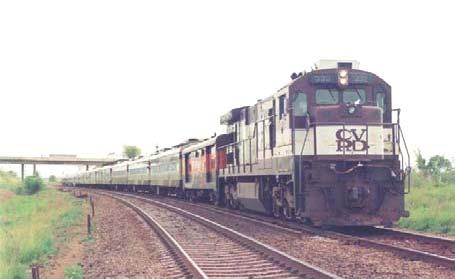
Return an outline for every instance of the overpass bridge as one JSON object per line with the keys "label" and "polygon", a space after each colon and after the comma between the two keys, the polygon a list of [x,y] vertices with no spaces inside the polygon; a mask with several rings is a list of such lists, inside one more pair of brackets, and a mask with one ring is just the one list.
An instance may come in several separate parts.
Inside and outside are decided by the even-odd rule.
{"label": "overpass bridge", "polygon": [[57,165],[85,165],[88,171],[89,166],[101,166],[113,164],[120,161],[122,161],[125,159],[111,158],[78,158],[74,155],[75,156],[54,156],[50,155],[49,157],[27,157],[5,156],[0,156],[0,164],[21,164],[21,179],[24,180],[24,165],[29,164],[33,164],[33,174],[36,175],[36,164]]}

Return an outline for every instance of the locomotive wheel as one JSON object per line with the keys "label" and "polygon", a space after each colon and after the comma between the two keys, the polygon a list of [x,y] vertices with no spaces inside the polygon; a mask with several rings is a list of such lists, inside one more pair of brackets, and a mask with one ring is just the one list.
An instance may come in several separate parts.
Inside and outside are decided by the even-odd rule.
{"label": "locomotive wheel", "polygon": [[227,195],[224,197],[224,202],[223,203],[225,207],[230,208],[231,208],[230,205],[231,207],[230,203],[229,198]]}
{"label": "locomotive wheel", "polygon": [[227,207],[231,209],[232,209],[232,204],[231,199],[228,194],[227,196],[226,194],[225,198],[225,202],[224,202]]}
{"label": "locomotive wheel", "polygon": [[194,196],[192,192],[190,191],[186,191],[185,194],[185,200],[189,201],[190,202],[194,202]]}
{"label": "locomotive wheel", "polygon": [[274,202],[273,201],[272,210],[273,216],[277,218],[281,218],[282,214],[282,208],[279,206]]}
{"label": "locomotive wheel", "polygon": [[238,203],[231,197],[227,199],[227,202],[228,208],[233,209],[238,209]]}
{"label": "locomotive wheel", "polygon": [[229,199],[228,202],[229,208],[232,209],[237,209],[237,207],[235,201],[233,199]]}
{"label": "locomotive wheel", "polygon": [[293,220],[295,216],[293,209],[289,207],[288,201],[284,200],[282,210],[282,216],[287,220]]}

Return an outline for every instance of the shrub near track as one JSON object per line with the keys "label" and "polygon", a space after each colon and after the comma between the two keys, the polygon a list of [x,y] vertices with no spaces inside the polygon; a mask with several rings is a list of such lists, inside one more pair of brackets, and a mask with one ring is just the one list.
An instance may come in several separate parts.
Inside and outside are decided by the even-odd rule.
{"label": "shrub near track", "polygon": [[444,233],[444,234],[455,235],[455,185],[446,183],[437,183],[431,178],[425,177],[419,173],[413,173],[413,183],[410,193],[406,195],[405,200],[407,210],[411,213],[409,218],[402,218],[399,223],[400,227],[422,231]]}
{"label": "shrub near track", "polygon": [[30,264],[37,263],[44,263],[50,254],[56,253],[57,241],[65,241],[64,237],[57,237],[57,235],[64,235],[65,228],[82,220],[82,201],[78,200],[66,193],[60,192],[51,188],[42,190],[33,195],[14,195],[14,187],[8,186],[0,186],[0,279],[21,278],[30,278],[30,274],[27,272]]}

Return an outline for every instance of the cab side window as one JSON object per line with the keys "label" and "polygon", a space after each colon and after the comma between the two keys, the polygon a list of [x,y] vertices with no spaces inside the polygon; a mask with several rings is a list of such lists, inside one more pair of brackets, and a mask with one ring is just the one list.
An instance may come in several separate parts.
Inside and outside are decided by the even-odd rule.
{"label": "cab side window", "polygon": [[386,108],[385,95],[384,93],[377,93],[376,96],[376,106],[381,108],[384,114],[386,112]]}
{"label": "cab side window", "polygon": [[298,92],[293,102],[293,106],[294,116],[306,116],[307,112],[307,95],[303,92]]}
{"label": "cab side window", "polygon": [[280,97],[279,95],[279,119],[282,119],[284,114],[285,114],[285,95],[281,95]]}

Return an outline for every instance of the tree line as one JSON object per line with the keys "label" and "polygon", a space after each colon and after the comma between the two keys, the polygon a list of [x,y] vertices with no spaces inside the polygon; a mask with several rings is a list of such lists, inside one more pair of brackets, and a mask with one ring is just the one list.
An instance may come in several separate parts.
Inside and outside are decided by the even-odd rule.
{"label": "tree line", "polygon": [[441,155],[434,155],[428,159],[424,158],[419,149],[416,153],[416,165],[418,172],[426,178],[432,179],[435,183],[442,183],[455,184],[455,171],[454,164],[448,159]]}

